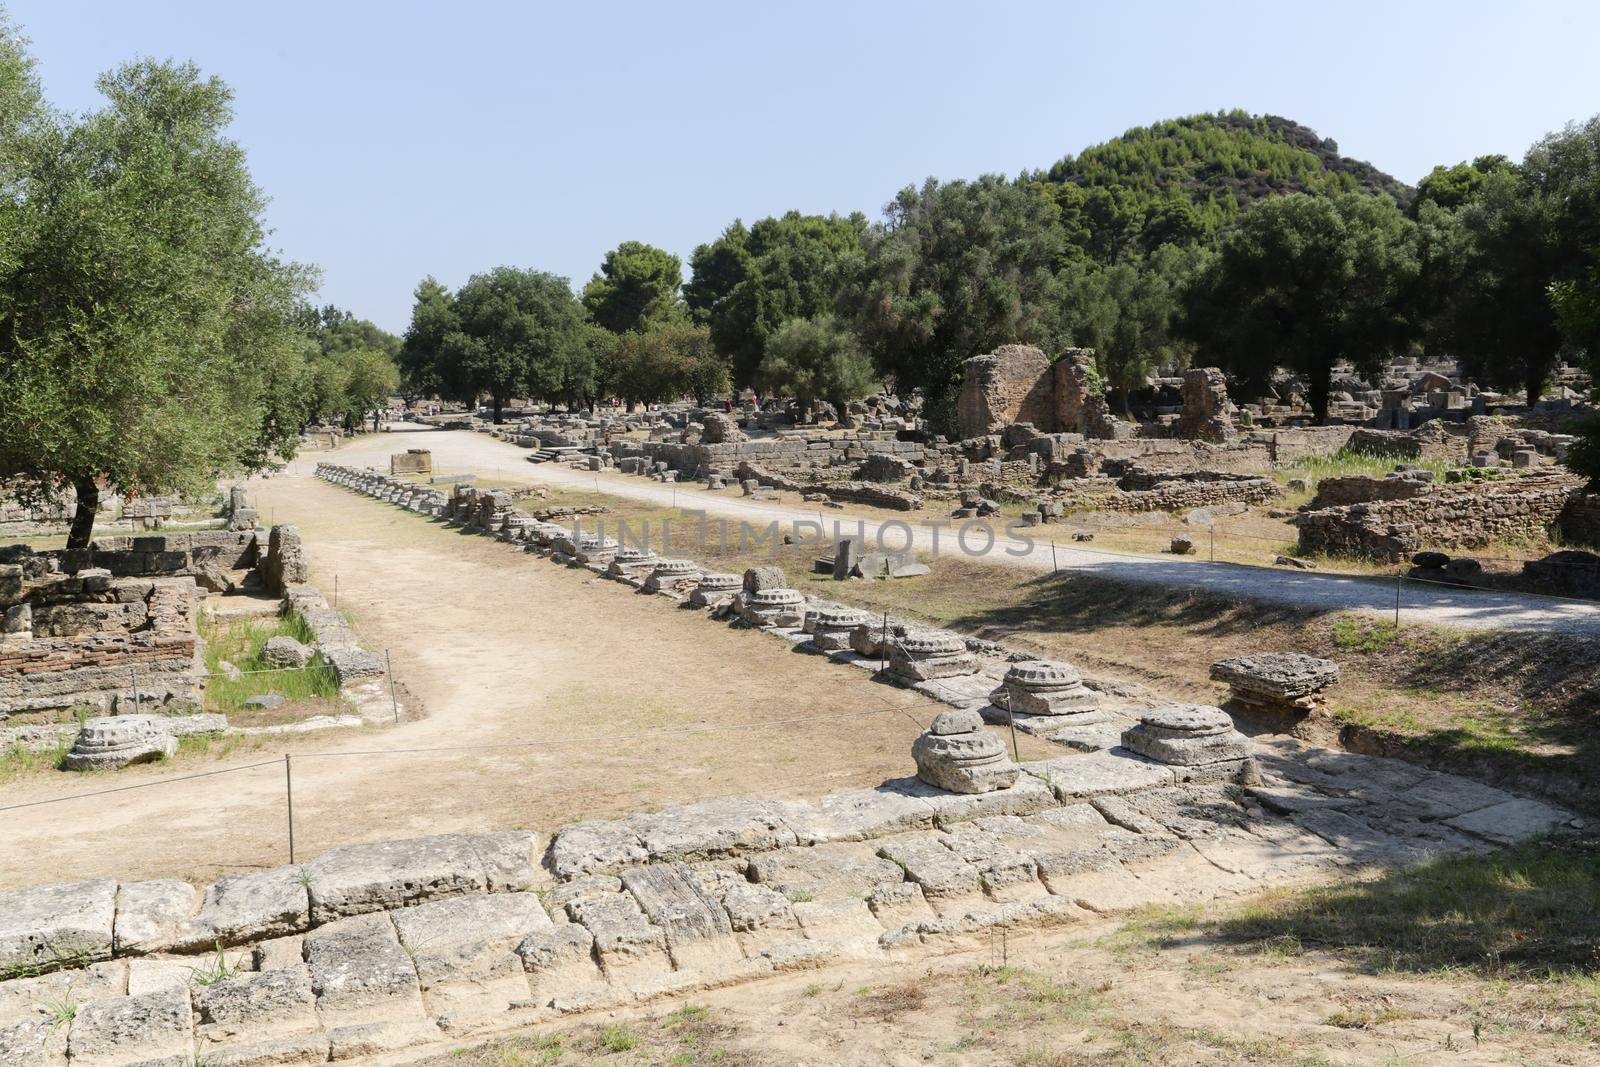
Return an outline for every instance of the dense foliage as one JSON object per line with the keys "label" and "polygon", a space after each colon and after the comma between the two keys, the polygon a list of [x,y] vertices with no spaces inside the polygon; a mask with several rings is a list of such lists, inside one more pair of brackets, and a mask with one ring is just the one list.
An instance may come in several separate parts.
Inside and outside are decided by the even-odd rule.
{"label": "dense foliage", "polygon": [[500,267],[473,277],[454,294],[430,277],[418,285],[412,319],[402,344],[399,358],[409,377],[424,382],[439,396],[471,404],[487,395],[499,423],[504,405],[519,396],[566,403],[593,398],[598,345],[583,310],[566,279],[543,272]]}
{"label": "dense foliage", "polygon": [[601,375],[606,392],[630,404],[664,402],[688,396],[705,405],[730,388],[726,361],[715,351],[708,327],[675,320],[611,338],[601,359]]}
{"label": "dense foliage", "polygon": [[329,305],[318,309],[307,307],[300,314],[312,341],[305,382],[306,419],[320,418],[339,421],[348,432],[360,428],[363,418],[382,409],[401,384],[396,360],[402,341],[369,321],[358,319],[351,313]]}
{"label": "dense foliage", "polygon": [[0,28],[0,325],[0,475],[23,474],[47,488],[72,484],[80,500],[68,547],[86,548],[101,487],[126,495],[201,489],[219,475],[254,468],[292,452],[305,410],[301,390],[307,348],[297,312],[311,279],[305,270],[279,261],[265,249],[264,198],[251,180],[241,148],[223,134],[232,117],[230,91],[190,65],[137,60],[99,79],[105,105],[78,118],[55,114],[42,101],[31,64],[10,26]]}
{"label": "dense foliage", "polygon": [[849,402],[871,395],[879,386],[874,367],[853,333],[830,314],[825,313],[809,318],[791,318],[768,339],[756,379],[760,388],[774,394],[793,397],[803,410],[818,400],[826,400],[842,415]]}
{"label": "dense foliage", "polygon": [[1412,190],[1366,163],[1340,156],[1337,143],[1279,116],[1253,116],[1238,110],[1176,119],[1128,131],[1119,137],[1063,159],[1035,178],[1049,187],[1060,206],[1069,256],[1108,264],[1164,245],[1204,243],[1259,201],[1296,193],[1330,196],[1351,192],[1386,195],[1404,204]]}
{"label": "dense foliage", "polygon": [[614,333],[644,330],[653,325],[682,321],[688,314],[681,298],[682,272],[679,258],[654,246],[629,240],[607,253],[599,271],[583,289],[583,305],[596,324]]}

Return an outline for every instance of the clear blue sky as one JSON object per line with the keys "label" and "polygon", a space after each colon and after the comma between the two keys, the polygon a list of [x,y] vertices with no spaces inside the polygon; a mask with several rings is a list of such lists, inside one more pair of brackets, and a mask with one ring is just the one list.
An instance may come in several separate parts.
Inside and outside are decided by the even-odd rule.
{"label": "clear blue sky", "polygon": [[1537,136],[1600,111],[1600,3],[1572,2],[1139,2],[699,3],[303,0],[11,0],[6,6],[31,41],[51,100],[73,110],[95,106],[94,75],[138,54],[193,60],[237,91],[236,135],[269,196],[275,246],[324,270],[321,297],[398,332],[408,322],[412,287],[428,273],[453,286],[499,263],[556,271],[581,288],[607,249],[628,238],[655,243],[684,257],[738,216],[747,221],[786,210],[877,213],[898,188],[929,176],[953,178],[1039,167],[1139,124],[1231,106],[1286,115],[1338,140],[1342,150],[1413,183],[1436,164],[1499,151],[1517,158]]}

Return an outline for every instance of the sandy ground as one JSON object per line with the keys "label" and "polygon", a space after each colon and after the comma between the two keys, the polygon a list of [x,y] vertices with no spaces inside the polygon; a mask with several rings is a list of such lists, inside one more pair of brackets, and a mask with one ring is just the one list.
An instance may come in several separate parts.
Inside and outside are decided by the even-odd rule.
{"label": "sandy ground", "polygon": [[421,1059],[429,1067],[502,1067],[513,1064],[697,1064],[862,1067],[921,1065],[1143,1065],[1246,1064],[1321,1067],[1332,1064],[1595,1064],[1600,1057],[1582,1039],[1560,1032],[1561,1016],[1552,1006],[1486,983],[1435,976],[1371,973],[1329,953],[1263,953],[1197,939],[1158,947],[1121,933],[1116,922],[1001,939],[998,934],[942,956],[901,962],[846,964],[703,993],[571,1024],[530,1029],[483,1044],[465,1042]]}
{"label": "sandy ground", "polygon": [[[1207,562],[1194,558],[1130,555],[1034,540],[1027,542],[1000,536],[987,559],[1043,572],[1058,566],[1108,578],[1193,588],[1223,595],[1335,611],[1360,611],[1382,616],[1394,611],[1395,591],[1392,579],[1351,577]],[[560,463],[529,464],[528,451],[477,432],[413,430],[365,438],[339,451],[340,460],[386,468],[388,454],[406,447],[429,447],[433,452],[437,471],[476,471],[508,481],[539,482],[595,489],[636,500],[705,510],[708,514],[758,523],[817,522],[820,513],[793,505],[745,500],[734,490],[711,492],[695,484],[671,485],[622,474],[578,472]],[[1404,590],[1404,619],[1457,627],[1523,629],[1600,634],[1600,605],[1499,592],[1452,590],[1409,583]],[[836,520],[853,533],[858,516],[869,536],[875,536],[887,513],[849,507],[821,515],[830,530]],[[941,512],[927,511],[897,517],[911,527],[917,550],[932,551],[934,535],[920,524],[948,518]],[[903,545],[906,533],[893,525],[883,536],[891,548]],[[954,527],[939,533],[940,551],[953,551]],[[308,452],[298,463],[305,468],[324,454]],[[976,535],[969,542],[975,550],[984,544]]]}
{"label": "sandy ground", "polygon": [[[909,743],[934,714],[924,699],[806,655],[766,636],[729,627],[582,571],[570,570],[321,482],[303,460],[298,470],[251,486],[263,515],[298,524],[308,542],[315,583],[350,614],[367,648],[391,650],[395,673],[426,710],[425,718],[402,725],[262,742],[219,755],[183,754],[170,762],[98,776],[43,772],[8,784],[0,806],[155,782],[168,784],[5,812],[7,833],[0,840],[0,888],[97,876],[210,878],[233,871],[288,861],[284,753],[291,753],[297,859],[349,842],[447,831],[523,827],[548,830],[563,823],[741,792],[808,797],[913,773]],[[185,781],[184,776],[264,762],[265,767]],[[827,719],[741,729],[746,724],[820,716]],[[400,445],[387,435],[355,448]]]}

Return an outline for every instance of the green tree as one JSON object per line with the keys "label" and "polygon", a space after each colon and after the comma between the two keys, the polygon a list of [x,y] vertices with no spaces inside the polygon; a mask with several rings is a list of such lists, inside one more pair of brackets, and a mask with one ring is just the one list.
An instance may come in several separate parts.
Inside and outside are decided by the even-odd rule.
{"label": "green tree", "polygon": [[[447,398],[460,397],[466,389],[463,382],[445,380],[444,338],[459,329],[451,291],[430,275],[419,283],[414,292],[414,303],[411,319],[396,356],[407,389],[415,395],[434,395]],[[469,404],[475,397],[468,398]]]}
{"label": "green tree", "polygon": [[491,400],[494,422],[500,423],[505,402],[523,395],[552,400],[568,398],[575,384],[593,376],[586,363],[591,351],[582,311],[566,279],[544,272],[500,266],[487,273],[472,276],[455,294],[451,305],[456,327],[442,338],[440,355],[447,368],[440,378],[456,384],[458,399],[469,400],[485,393]]}
{"label": "green tree", "polygon": [[1147,378],[1162,367],[1186,367],[1194,346],[1174,329],[1183,287],[1207,259],[1207,253],[1196,247],[1170,244],[1161,246],[1145,259],[1121,262],[1101,269],[1075,264],[1059,276],[1062,292],[1062,329],[1077,345],[1094,349],[1099,369],[1106,382],[1117,390],[1126,414],[1131,394],[1145,385]]}
{"label": "green tree", "polygon": [[629,332],[615,339],[604,360],[604,385],[608,392],[623,399],[631,408],[634,404],[668,402],[690,394],[702,405],[730,388],[726,361],[714,350],[708,327],[676,322],[657,325],[643,332]]}
{"label": "green tree", "polygon": [[264,198],[251,180],[242,151],[224,132],[232,118],[230,90],[190,65],[138,60],[98,79],[107,104],[76,119],[40,113],[30,67],[10,32],[0,48],[0,157],[7,161],[3,183],[5,235],[0,248],[0,473],[26,476],[47,487],[74,486],[80,503],[67,540],[71,552],[87,548],[102,487],[126,495],[204,490],[220,475],[248,471],[293,454],[302,417],[305,338],[295,313],[312,279],[308,271],[275,259],[265,248]]}
{"label": "green tree", "polygon": [[766,392],[794,397],[803,410],[819,399],[830,402],[842,416],[849,402],[871,395],[881,384],[872,364],[855,335],[831,314],[824,313],[808,318],[794,318],[783,324],[766,342],[764,355],[756,376],[759,387]]}
{"label": "green tree", "polygon": [[1515,165],[1504,155],[1479,156],[1470,163],[1462,162],[1449,167],[1438,165],[1419,182],[1413,208],[1414,216],[1427,204],[1435,204],[1447,211],[1456,211],[1476,198],[1477,192],[1485,179],[1491,175],[1512,170]]}
{"label": "green tree", "polygon": [[583,289],[582,301],[594,322],[615,333],[644,330],[653,325],[682,321],[688,313],[680,297],[682,282],[681,260],[660,248],[635,241],[627,241],[607,253],[600,269]]}
{"label": "green tree", "polygon": [[871,228],[864,239],[864,263],[846,287],[842,303],[852,312],[854,328],[882,372],[893,375],[898,390],[924,389],[926,397],[924,412],[939,432],[956,433],[956,402],[964,360],[1012,341],[1057,347],[1053,270],[1064,249],[1056,202],[1033,183],[1011,182],[996,175],[972,181],[928,182],[920,189],[907,187],[886,208],[886,221]]}
{"label": "green tree", "polygon": [[1415,228],[1390,199],[1351,193],[1329,198],[1301,194],[1264,201],[1251,209],[1223,243],[1218,255],[1185,286],[1179,328],[1207,362],[1215,361],[1252,383],[1264,383],[1275,367],[1284,366],[1306,377],[1311,406],[1318,421],[1327,420],[1333,365],[1345,359],[1366,373],[1376,373],[1387,356],[1408,342],[1411,329],[1405,310],[1418,272]]}
{"label": "green tree", "polygon": [[318,309],[306,308],[302,315],[316,343],[309,357],[306,418],[339,418],[348,432],[358,429],[366,414],[382,409],[399,386],[399,371],[395,361],[402,341],[369,321],[357,319],[351,313],[329,305]]}
{"label": "green tree", "polygon": [[1447,351],[1478,381],[1502,390],[1521,389],[1530,405],[1538,400],[1559,358],[1563,339],[1548,289],[1559,277],[1563,259],[1560,214],[1553,199],[1544,195],[1519,168],[1489,174],[1478,186],[1473,199],[1454,214],[1459,231],[1449,256],[1438,259],[1437,277],[1432,285],[1443,305],[1428,320],[1430,350]]}
{"label": "green tree", "polygon": [[867,228],[866,218],[858,213],[847,217],[807,215],[792,211],[780,217],[762,219],[752,226],[741,248],[743,274],[710,311],[708,319],[716,348],[730,358],[734,381],[741,386],[752,382],[760,365],[767,340],[784,322],[832,310],[848,275],[860,264],[862,238]]}
{"label": "green tree", "polygon": [[691,279],[683,289],[685,303],[695,324],[710,324],[715,307],[748,275],[750,254],[747,249],[750,234],[740,220],[736,220],[713,242],[697,246],[690,258]]}

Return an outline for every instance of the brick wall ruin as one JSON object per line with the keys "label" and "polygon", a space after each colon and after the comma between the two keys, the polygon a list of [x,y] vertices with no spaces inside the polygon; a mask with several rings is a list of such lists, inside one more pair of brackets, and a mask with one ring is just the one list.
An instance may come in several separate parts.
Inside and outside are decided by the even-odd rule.
{"label": "brick wall ruin", "polygon": [[[198,590],[192,577],[118,578],[99,568],[70,576],[18,563],[0,564],[0,609],[4,609],[5,631],[0,637],[0,721],[17,717],[51,720],[85,709],[95,714],[176,708],[197,708],[202,698],[204,668],[195,627]],[[31,579],[22,576],[28,569],[37,575]]]}
{"label": "brick wall ruin", "polygon": [[1114,438],[1133,427],[1121,427],[1109,413],[1099,382],[1092,350],[1068,349],[1053,362],[1040,349],[1025,345],[1006,345],[988,354],[974,357],[964,362],[962,387],[958,403],[958,421],[963,439],[990,436],[1012,423],[1028,423],[1045,432],[1079,433],[1094,438]]}

